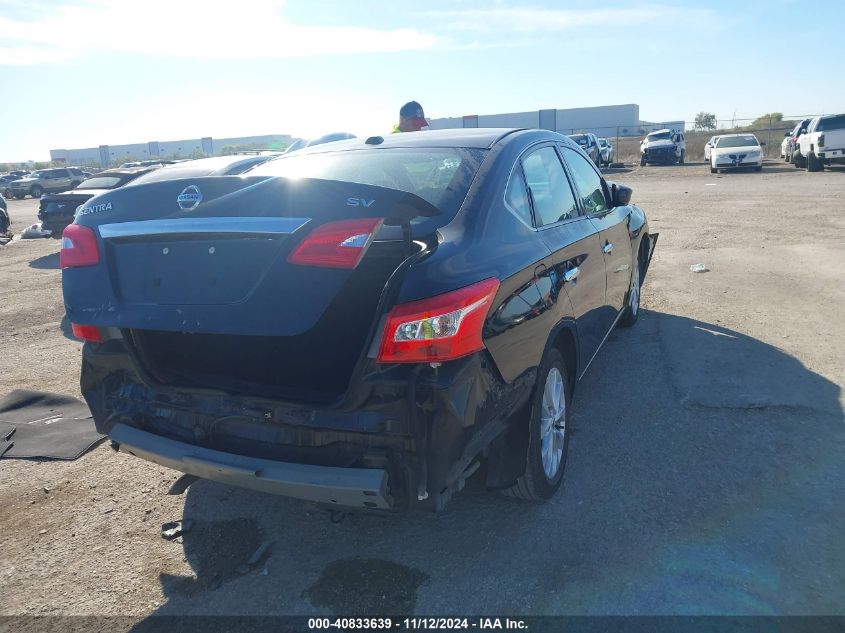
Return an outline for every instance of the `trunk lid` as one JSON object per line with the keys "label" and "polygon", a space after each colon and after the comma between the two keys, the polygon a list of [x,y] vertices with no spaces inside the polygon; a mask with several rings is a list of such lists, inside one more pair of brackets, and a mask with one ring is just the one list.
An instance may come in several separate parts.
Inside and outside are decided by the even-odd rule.
{"label": "trunk lid", "polygon": [[[387,280],[411,253],[400,229],[388,227],[407,226],[414,217],[435,215],[438,209],[413,194],[373,186],[327,180],[248,177],[212,177],[126,186],[90,200],[75,221],[96,231],[101,261],[97,265],[63,270],[63,287],[68,318],[74,323],[122,328],[148,371],[160,382],[185,386],[218,388],[236,392],[308,400],[329,400],[341,396],[364,347]],[[355,269],[326,268],[289,263],[289,253],[321,225],[356,218],[383,218],[386,232],[400,239],[375,239]]]}

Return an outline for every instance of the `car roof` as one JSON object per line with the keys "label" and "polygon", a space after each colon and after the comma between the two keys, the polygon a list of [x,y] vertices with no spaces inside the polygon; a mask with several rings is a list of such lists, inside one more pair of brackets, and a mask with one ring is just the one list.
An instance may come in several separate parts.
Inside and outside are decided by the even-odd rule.
{"label": "car roof", "polygon": [[235,170],[239,173],[250,166],[259,164],[275,156],[271,154],[263,154],[261,155],[231,155],[192,160],[177,163],[159,168],[153,173],[142,176],[139,180],[145,183],[155,181],[228,174]]}
{"label": "car roof", "polygon": [[146,165],[148,166],[143,166],[124,168],[118,168],[105,170],[97,173],[92,174],[91,178],[94,178],[102,176],[111,176],[134,175],[142,174],[159,168],[159,165]]}
{"label": "car roof", "polygon": [[[384,148],[443,147],[487,149],[491,147],[503,138],[513,133],[521,131],[521,128],[459,128],[455,129],[431,130],[416,132],[398,133],[339,141],[297,149],[296,154],[316,153],[377,147]],[[373,139],[378,138],[382,140],[377,143],[367,143],[368,138]]]}

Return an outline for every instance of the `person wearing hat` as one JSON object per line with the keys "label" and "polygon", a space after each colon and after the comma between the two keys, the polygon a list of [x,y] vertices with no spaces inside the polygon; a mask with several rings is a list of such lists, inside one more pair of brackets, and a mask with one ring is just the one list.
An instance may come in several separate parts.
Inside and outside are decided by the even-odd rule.
{"label": "person wearing hat", "polygon": [[422,128],[430,126],[425,117],[422,106],[417,101],[412,101],[403,105],[400,110],[400,115],[399,124],[394,126],[393,132],[409,132],[420,131]]}

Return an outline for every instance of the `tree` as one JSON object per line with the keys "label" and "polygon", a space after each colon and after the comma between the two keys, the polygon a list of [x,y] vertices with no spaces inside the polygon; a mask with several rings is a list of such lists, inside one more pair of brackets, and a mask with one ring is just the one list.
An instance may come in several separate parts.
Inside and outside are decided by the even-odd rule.
{"label": "tree", "polygon": [[779,112],[773,112],[771,113],[767,113],[755,119],[751,125],[752,128],[764,128],[769,127],[770,123],[774,125],[780,124],[783,120],[783,114]]}
{"label": "tree", "polygon": [[711,131],[716,129],[716,115],[712,113],[702,112],[701,111],[696,115],[695,120],[694,129],[698,131],[711,130]]}

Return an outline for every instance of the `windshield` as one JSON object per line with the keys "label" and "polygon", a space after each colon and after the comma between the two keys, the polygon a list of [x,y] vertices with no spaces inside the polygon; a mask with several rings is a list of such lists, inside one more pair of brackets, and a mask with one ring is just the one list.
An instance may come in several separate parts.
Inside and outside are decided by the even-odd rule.
{"label": "windshield", "polygon": [[730,147],[759,146],[759,143],[757,139],[754,135],[743,135],[741,136],[736,136],[722,137],[717,140],[717,147],[721,148]]}
{"label": "windshield", "polygon": [[83,181],[76,189],[112,189],[118,187],[124,180],[124,178],[119,176],[97,176]]}
{"label": "windshield", "polygon": [[35,179],[43,177],[44,173],[44,172],[37,171],[32,173],[27,176],[21,176],[21,178],[33,178]]}
{"label": "windshield", "polygon": [[609,144],[609,142],[605,139],[599,139],[598,143],[602,148],[606,148]]}
{"label": "windshield", "polygon": [[661,132],[659,133],[649,134],[646,139],[646,140],[650,142],[662,140],[672,140],[672,132]]}
{"label": "windshield", "polygon": [[246,174],[298,178],[315,178],[365,184],[406,191],[424,199],[440,210],[440,215],[434,218],[418,218],[414,224],[426,223],[426,229],[433,229],[448,223],[457,212],[467,193],[484,155],[485,150],[454,148],[398,148],[394,149],[371,149],[286,155],[258,166]]}

